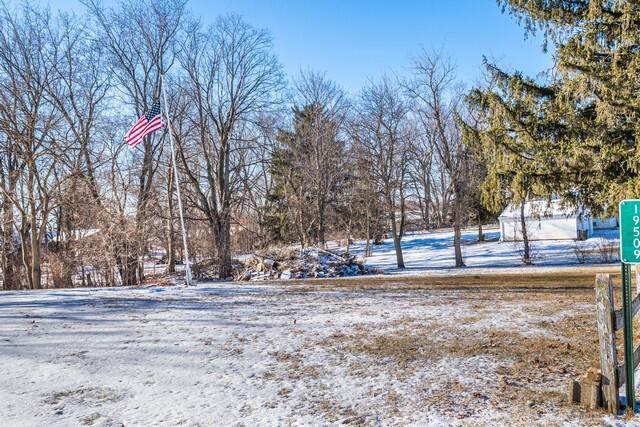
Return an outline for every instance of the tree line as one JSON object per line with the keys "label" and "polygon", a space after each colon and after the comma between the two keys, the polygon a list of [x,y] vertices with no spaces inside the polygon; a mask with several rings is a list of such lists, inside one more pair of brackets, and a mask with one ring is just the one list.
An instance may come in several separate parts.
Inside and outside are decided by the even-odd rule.
{"label": "tree line", "polygon": [[[546,41],[556,47],[554,71],[541,80],[507,72],[486,60],[486,81],[470,89],[459,83],[452,63],[444,53],[422,51],[411,61],[408,76],[384,76],[370,81],[356,94],[347,93],[321,71],[303,71],[287,80],[267,31],[254,27],[235,14],[207,23],[195,18],[184,0],[146,0],[107,7],[97,0],[82,0],[84,13],[77,16],[26,4],[16,8],[0,5],[0,250],[3,289],[107,285],[137,285],[145,279],[145,259],[158,252],[164,253],[170,273],[182,256],[174,184],[181,181],[190,249],[199,263],[211,262],[222,279],[232,275],[234,255],[278,244],[323,245],[334,238],[366,240],[366,255],[386,236],[394,241],[398,268],[404,267],[401,240],[410,228],[453,227],[456,266],[464,265],[461,237],[464,226],[481,225],[512,201],[523,206],[527,200],[559,194],[596,208],[615,206],[614,198],[636,193],[636,87],[638,6],[631,2],[577,2],[497,1],[530,32],[544,31]],[[125,131],[157,100],[164,80],[172,128],[153,134],[134,150],[122,142]],[[178,176],[174,175],[168,145],[169,131],[176,139]]]}

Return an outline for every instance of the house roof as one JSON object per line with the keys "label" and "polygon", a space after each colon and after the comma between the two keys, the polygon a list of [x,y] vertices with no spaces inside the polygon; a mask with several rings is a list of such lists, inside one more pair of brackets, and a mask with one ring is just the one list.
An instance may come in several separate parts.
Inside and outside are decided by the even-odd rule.
{"label": "house roof", "polygon": [[[554,199],[550,201],[545,199],[526,201],[524,209],[526,218],[565,217],[576,217],[585,212],[585,209],[564,203],[559,199]],[[515,205],[511,202],[498,218],[503,219],[507,219],[518,218],[520,215],[520,205]]]}

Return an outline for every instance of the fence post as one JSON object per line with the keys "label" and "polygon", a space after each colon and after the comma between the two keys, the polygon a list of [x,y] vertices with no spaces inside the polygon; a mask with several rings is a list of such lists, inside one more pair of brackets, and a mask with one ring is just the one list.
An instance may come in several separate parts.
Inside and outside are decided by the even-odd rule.
{"label": "fence post", "polygon": [[617,369],[617,357],[615,337],[615,313],[613,301],[613,288],[609,274],[600,273],[596,275],[596,302],[597,324],[598,331],[602,390],[603,406],[609,413],[617,413],[619,405]]}

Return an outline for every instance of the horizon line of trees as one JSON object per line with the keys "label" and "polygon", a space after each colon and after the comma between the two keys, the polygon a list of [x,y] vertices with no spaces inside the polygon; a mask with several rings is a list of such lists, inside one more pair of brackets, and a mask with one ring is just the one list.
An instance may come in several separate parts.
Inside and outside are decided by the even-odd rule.
{"label": "horizon line of trees", "polygon": [[[636,193],[635,134],[635,74],[631,78],[626,67],[637,67],[638,7],[499,0],[498,4],[520,21],[528,32],[543,30],[557,50],[556,72],[543,81],[508,73],[485,60],[487,81],[468,90],[458,82],[452,62],[443,53],[422,51],[411,63],[411,74],[404,78],[384,76],[370,81],[353,97],[320,72],[304,71],[288,83],[266,30],[256,29],[237,15],[224,16],[208,24],[191,15],[186,0],[146,0],[106,7],[98,0],[83,0],[84,15],[58,14],[28,3],[14,9],[0,2],[0,248],[3,289],[66,287],[76,285],[137,285],[143,281],[150,254],[164,252],[170,273],[181,256],[174,187],[178,178],[183,192],[190,249],[199,263],[212,262],[221,278],[232,276],[234,254],[282,244],[325,245],[330,238],[358,238],[366,240],[366,256],[386,235],[394,240],[398,268],[404,268],[401,240],[409,229],[449,226],[454,230],[455,266],[464,266],[461,237],[463,227],[476,223],[482,240],[482,223],[492,219],[510,200],[522,207],[527,200],[557,194],[595,206],[615,206],[610,197]],[[179,176],[174,175],[167,146],[167,128],[148,137],[132,151],[122,140],[127,128],[159,98],[163,75],[175,140]],[[531,262],[523,217],[524,263]]]}
{"label": "horizon line of trees", "polygon": [[[289,243],[325,246],[328,236],[361,237],[367,239],[367,252],[388,233],[395,242],[398,267],[404,267],[400,242],[407,229],[410,216],[419,213],[418,227],[456,226],[456,263],[461,266],[460,228],[485,211],[477,209],[470,213],[464,206],[472,197],[476,164],[461,139],[459,116],[466,114],[452,66],[445,57],[424,52],[415,61],[414,76],[407,80],[385,77],[370,83],[352,98],[322,73],[305,70],[289,85],[274,52],[269,32],[253,27],[234,14],[207,24],[192,17],[184,0],[145,1],[108,8],[97,0],[84,0],[85,15],[53,14],[50,10],[26,3],[16,9],[0,4],[0,194],[2,275],[3,289],[42,288],[44,275],[49,286],[108,284],[137,285],[144,279],[145,257],[159,248],[166,253],[170,273],[180,255],[174,185],[177,178],[183,188],[189,239],[196,259],[213,261],[221,278],[231,276],[233,252]],[[169,104],[162,107],[169,113],[177,147],[178,178],[174,175],[166,143],[168,129],[152,134],[134,151],[121,141],[127,127],[159,98],[163,75]]]}

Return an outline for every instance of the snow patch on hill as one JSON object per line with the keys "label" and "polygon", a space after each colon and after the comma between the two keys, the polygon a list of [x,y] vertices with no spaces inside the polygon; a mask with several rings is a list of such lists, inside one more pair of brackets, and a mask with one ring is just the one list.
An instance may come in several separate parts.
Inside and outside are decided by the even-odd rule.
{"label": "snow patch on hill", "polygon": [[[382,270],[386,273],[419,274],[445,268],[453,268],[455,264],[453,241],[453,233],[449,231],[436,231],[432,232],[417,232],[406,235],[402,240],[402,246],[405,268],[399,271],[396,266],[396,255],[392,239],[385,239],[381,245],[374,245],[372,256],[365,259],[365,265],[369,268]],[[534,265],[543,266],[578,265],[577,248],[584,248],[586,258],[582,261],[589,264],[602,264],[603,258],[600,247],[604,243],[611,246],[608,250],[613,252],[613,257],[617,256],[618,230],[599,230],[595,236],[585,241],[559,240],[533,241],[531,245],[534,256]],[[467,267],[484,268],[522,267],[521,252],[521,243],[499,242],[499,231],[485,231],[486,242],[478,242],[476,231],[468,230],[462,234],[463,245],[462,249],[464,261]],[[365,241],[356,241],[351,247],[351,252],[359,256],[364,256]]]}

